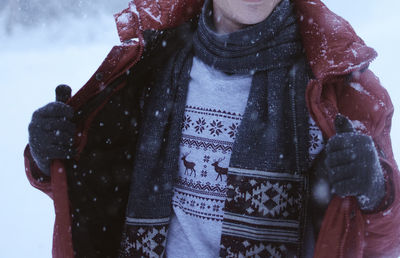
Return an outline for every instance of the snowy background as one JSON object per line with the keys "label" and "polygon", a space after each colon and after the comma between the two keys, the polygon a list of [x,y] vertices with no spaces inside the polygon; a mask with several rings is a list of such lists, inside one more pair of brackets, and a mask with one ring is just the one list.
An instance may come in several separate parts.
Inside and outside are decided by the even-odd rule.
{"label": "snowy background", "polygon": [[[47,103],[54,100],[54,88],[59,84],[64,83],[70,85],[75,93],[85,83],[96,69],[113,45],[118,44],[118,38],[112,14],[126,7],[128,0],[107,1],[81,0],[59,0],[55,1],[37,0],[0,0],[0,116],[1,126],[0,163],[2,167],[0,174],[0,258],[24,257],[41,258],[51,257],[51,246],[54,215],[52,203],[49,198],[29,185],[24,173],[23,152],[27,139],[27,128],[32,112]],[[333,10],[348,20],[363,39],[378,51],[379,57],[370,67],[380,77],[383,84],[389,91],[396,109],[399,110],[400,100],[399,78],[397,64],[400,57],[398,46],[400,39],[398,31],[400,2],[393,0],[325,0],[324,2]],[[400,162],[400,136],[395,133],[400,131],[400,113],[395,113],[393,122],[392,137],[395,155]]]}

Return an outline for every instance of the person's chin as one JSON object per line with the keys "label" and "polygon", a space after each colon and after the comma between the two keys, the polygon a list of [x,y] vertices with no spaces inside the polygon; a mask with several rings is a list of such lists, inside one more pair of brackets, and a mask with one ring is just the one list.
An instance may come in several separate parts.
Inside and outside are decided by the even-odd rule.
{"label": "person's chin", "polygon": [[261,22],[265,20],[268,16],[269,15],[262,14],[258,15],[253,12],[249,11],[248,13],[252,15],[241,15],[241,17],[235,17],[237,18],[237,22],[241,24],[248,25],[253,25]]}

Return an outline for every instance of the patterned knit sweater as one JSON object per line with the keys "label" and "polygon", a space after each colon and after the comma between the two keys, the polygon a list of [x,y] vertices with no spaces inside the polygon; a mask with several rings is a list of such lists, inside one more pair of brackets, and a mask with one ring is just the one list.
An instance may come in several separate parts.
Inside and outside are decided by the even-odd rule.
{"label": "patterned knit sweater", "polygon": [[[172,203],[174,214],[171,219],[167,240],[167,257],[185,257],[189,254],[193,257],[218,257],[220,246],[224,203],[226,198],[226,176],[235,137],[248,101],[252,77],[251,75],[229,75],[211,68],[195,57],[193,61],[184,118],[182,125],[182,137],[180,143],[179,171],[174,187],[174,193]],[[313,159],[323,147],[322,140],[322,134],[310,119],[310,158]]]}

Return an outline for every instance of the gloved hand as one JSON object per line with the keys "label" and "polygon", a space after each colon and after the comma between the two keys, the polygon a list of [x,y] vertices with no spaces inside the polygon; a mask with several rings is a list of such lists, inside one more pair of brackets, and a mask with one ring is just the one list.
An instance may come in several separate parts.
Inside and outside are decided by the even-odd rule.
{"label": "gloved hand", "polygon": [[342,115],[338,115],[335,120],[336,135],[329,139],[326,146],[326,154],[325,163],[328,173],[328,179],[330,183],[332,193],[342,197],[347,196],[356,196],[360,207],[364,211],[373,211],[381,202],[385,195],[385,182],[382,170],[374,143],[371,137],[360,133],[356,133],[350,120]]}
{"label": "gloved hand", "polygon": [[70,106],[63,103],[71,97],[71,89],[65,85],[61,85],[56,88],[56,101],[50,103],[34,112],[29,127],[29,144],[32,156],[41,171],[50,176],[50,162],[54,159],[68,159],[72,157],[73,153],[73,140],[76,128],[72,120],[74,113],[74,109]]}

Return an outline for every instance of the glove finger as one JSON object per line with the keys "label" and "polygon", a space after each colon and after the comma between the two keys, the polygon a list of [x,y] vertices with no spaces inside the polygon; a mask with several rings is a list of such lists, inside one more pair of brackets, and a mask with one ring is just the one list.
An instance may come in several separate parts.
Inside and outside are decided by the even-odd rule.
{"label": "glove finger", "polygon": [[68,120],[51,118],[43,118],[39,121],[31,122],[28,129],[33,132],[37,132],[38,133],[41,131],[45,132],[50,131],[55,131],[59,130],[61,131],[74,133],[76,129],[76,125]]}
{"label": "glove finger", "polygon": [[56,131],[55,133],[54,131],[55,138],[51,139],[51,143],[54,143],[61,146],[66,146],[70,147],[73,146],[74,140],[74,135],[69,133],[64,133],[60,131]]}
{"label": "glove finger", "polygon": [[29,138],[29,143],[33,148],[37,148],[41,150],[41,151],[45,151],[47,147],[45,146],[52,144],[63,146],[67,146],[69,147],[73,146],[74,140],[74,134],[66,133],[65,133],[61,131],[56,131],[54,132],[47,132],[47,134],[39,137],[36,137],[31,135]]}
{"label": "glove finger", "polygon": [[329,139],[326,146],[326,150],[328,153],[350,148],[363,147],[364,147],[369,144],[373,143],[371,137],[363,134],[355,133],[343,133],[334,136]]}
{"label": "glove finger", "polygon": [[48,119],[43,125],[43,131],[49,131],[53,132],[60,131],[64,133],[74,134],[76,130],[76,125],[73,123],[68,121],[60,120]]}
{"label": "glove finger", "polygon": [[61,145],[70,146],[73,144],[74,140],[74,133],[68,131],[56,130],[54,131],[48,131],[48,136],[46,142],[50,144],[54,144]]}
{"label": "glove finger", "polygon": [[72,90],[68,85],[60,84],[62,85],[58,85],[55,90],[56,96],[56,101],[59,101],[65,103],[71,98],[71,94]]}
{"label": "glove finger", "polygon": [[344,149],[328,153],[330,154],[326,156],[325,162],[326,164],[329,169],[332,169],[338,166],[348,165],[349,164],[355,161],[358,157],[357,153],[354,149],[348,148],[349,149]]}
{"label": "glove finger", "polygon": [[354,179],[346,179],[332,184],[332,193],[342,197],[351,196],[356,196],[358,195],[360,191],[359,186],[357,179],[353,178]]}
{"label": "glove finger", "polygon": [[47,144],[44,148],[42,145],[36,146],[34,145],[36,144],[31,144],[30,146],[33,155],[43,161],[47,161],[55,159],[67,159],[71,158],[75,155],[75,151],[72,147],[63,145],[51,144]]}
{"label": "glove finger", "polygon": [[61,102],[52,102],[37,110],[33,113],[32,120],[39,119],[43,117],[64,117],[68,120],[72,119],[74,115],[74,110],[72,107]]}
{"label": "glove finger", "polygon": [[64,134],[60,132],[58,136],[57,137],[57,132],[46,132],[46,134],[42,134],[38,136],[35,136],[35,134],[30,134],[29,139],[29,143],[32,149],[37,153],[43,153],[43,155],[49,155],[47,154],[51,152],[51,146],[59,146],[59,148],[62,148],[66,150],[72,147],[73,145],[74,135],[69,133],[65,134]]}
{"label": "glove finger", "polygon": [[330,169],[329,177],[329,181],[332,183],[335,183],[342,180],[352,178],[356,178],[359,172],[354,164],[348,164],[346,165],[338,166],[332,169]]}
{"label": "glove finger", "polygon": [[336,132],[337,134],[349,132],[355,132],[352,122],[346,117],[344,115],[338,114],[335,119],[335,126]]}
{"label": "glove finger", "polygon": [[69,146],[52,144],[47,146],[46,152],[44,156],[49,160],[58,159],[69,159],[73,157],[75,153],[75,151]]}
{"label": "glove finger", "polygon": [[354,142],[355,140],[353,139],[355,134],[353,133],[342,133],[344,134],[339,134],[332,137],[328,140],[326,147],[326,149],[328,153],[337,151],[349,148],[351,148],[354,146]]}
{"label": "glove finger", "polygon": [[73,158],[77,152],[72,149],[68,149],[68,151],[66,152],[61,151],[59,152],[54,152],[54,154],[53,154],[51,159],[53,160],[58,159],[64,159],[69,160]]}

